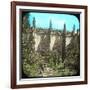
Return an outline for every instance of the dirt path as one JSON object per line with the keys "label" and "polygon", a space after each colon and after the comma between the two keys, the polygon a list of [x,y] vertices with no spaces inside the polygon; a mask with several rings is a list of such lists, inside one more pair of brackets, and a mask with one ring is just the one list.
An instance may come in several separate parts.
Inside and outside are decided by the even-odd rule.
{"label": "dirt path", "polygon": [[53,69],[49,67],[45,67],[43,72],[42,73],[43,77],[52,76],[54,74],[54,70]]}

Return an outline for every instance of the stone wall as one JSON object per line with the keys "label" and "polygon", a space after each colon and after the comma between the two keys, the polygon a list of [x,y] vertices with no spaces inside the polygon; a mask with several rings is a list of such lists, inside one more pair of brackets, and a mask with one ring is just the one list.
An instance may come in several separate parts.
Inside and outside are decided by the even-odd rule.
{"label": "stone wall", "polygon": [[[37,32],[38,31],[34,30],[33,33],[35,41],[35,51],[37,51],[38,45],[39,45],[41,40],[41,36],[44,35],[44,39],[46,37],[48,33],[43,32],[43,29],[41,32],[41,30]],[[50,49],[51,51],[55,43],[55,42],[57,38],[60,42],[60,40],[62,36],[61,37],[61,32],[57,31],[51,31],[50,36]],[[71,39],[72,38],[70,34],[66,34],[66,46],[70,43]]]}

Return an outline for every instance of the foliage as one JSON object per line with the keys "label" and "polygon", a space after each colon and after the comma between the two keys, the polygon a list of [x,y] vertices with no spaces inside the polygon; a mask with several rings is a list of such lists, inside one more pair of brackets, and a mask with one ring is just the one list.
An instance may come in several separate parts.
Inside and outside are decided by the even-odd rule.
{"label": "foliage", "polygon": [[33,18],[33,27],[35,30],[36,26],[36,20],[34,16]]}
{"label": "foliage", "polygon": [[66,24],[64,24],[64,27],[62,35],[62,62],[64,62],[66,55]]}
{"label": "foliage", "polygon": [[[25,13],[22,18],[22,23],[21,40],[21,51],[22,55],[21,56],[22,68],[22,72],[28,77],[41,77],[58,76],[70,76],[79,75],[80,73],[80,38],[79,29],[78,32],[76,34],[74,33],[75,29],[75,26],[73,26],[73,31],[71,32],[66,32],[66,24],[64,24],[64,28],[63,31],[60,31],[61,35],[57,34],[56,35],[56,39],[52,50],[50,50],[50,43],[52,27],[52,22],[50,19],[49,28],[46,30],[45,30],[41,28],[37,28],[36,25],[36,20],[34,16],[32,23],[33,23],[33,28],[31,28],[30,24],[28,18],[29,20],[29,14],[27,13]],[[35,42],[35,38],[33,34],[33,33],[35,30],[39,30],[38,31],[42,30],[45,35],[42,35],[41,38],[40,43],[39,43],[37,51],[35,51],[35,46],[34,48]],[[72,37],[70,44],[66,46],[66,36],[67,34],[71,34],[71,39]],[[24,78],[26,78],[25,76]]]}
{"label": "foliage", "polygon": [[[22,28],[22,34],[21,34],[21,47],[22,49],[21,49],[21,53],[23,54],[21,55],[22,63],[23,63],[23,66],[22,66],[23,71],[25,74],[28,73],[29,74],[30,73],[30,64],[32,64],[33,63],[33,58],[34,58],[33,52],[34,52],[34,44],[36,43],[34,42],[33,32],[32,32],[32,29],[30,28],[29,20],[28,19],[29,18],[29,14],[27,13],[22,17],[23,18],[23,22],[22,22],[23,28]],[[26,66],[24,67],[24,66]],[[25,68],[26,68],[26,69]],[[26,71],[25,71],[26,70]]]}
{"label": "foliage", "polygon": [[66,58],[67,58],[65,62],[66,67],[72,70],[75,70],[76,71],[76,75],[79,75],[80,73],[80,44],[79,46],[80,42],[79,39],[80,41],[80,36],[78,35],[74,35],[72,39],[70,44],[68,45],[67,49],[67,53]]}
{"label": "foliage", "polygon": [[52,21],[50,19],[49,28],[51,31],[52,29]]}

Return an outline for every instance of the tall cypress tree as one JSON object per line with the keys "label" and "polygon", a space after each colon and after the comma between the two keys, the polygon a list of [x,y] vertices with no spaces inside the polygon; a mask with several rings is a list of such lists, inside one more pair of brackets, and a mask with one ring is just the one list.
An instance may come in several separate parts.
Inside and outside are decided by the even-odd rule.
{"label": "tall cypress tree", "polygon": [[36,20],[34,16],[33,19],[33,23],[32,21],[33,25],[34,30],[36,27]]}
{"label": "tall cypress tree", "polygon": [[49,30],[52,30],[52,20],[50,20],[49,25]]}
{"label": "tall cypress tree", "polygon": [[66,55],[66,24],[64,24],[64,28],[62,34],[62,62],[64,62]]}
{"label": "tall cypress tree", "polygon": [[72,36],[73,37],[75,33],[75,25],[73,25]]}
{"label": "tall cypress tree", "polygon": [[50,20],[49,24],[49,28],[47,34],[47,43],[48,45],[47,44],[48,48],[48,52],[50,49],[50,36],[52,28],[52,20]]}

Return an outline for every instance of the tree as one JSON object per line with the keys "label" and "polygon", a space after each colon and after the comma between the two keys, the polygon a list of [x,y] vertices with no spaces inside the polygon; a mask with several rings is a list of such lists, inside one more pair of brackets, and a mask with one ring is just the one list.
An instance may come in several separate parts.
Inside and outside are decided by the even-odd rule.
{"label": "tree", "polygon": [[66,24],[64,24],[64,28],[62,34],[62,62],[64,62],[66,55]]}
{"label": "tree", "polygon": [[42,30],[43,35],[41,35],[41,40],[39,45],[38,46],[38,50],[41,54],[46,55],[50,50],[50,36],[52,27],[52,23],[50,19],[49,28],[48,30]]}
{"label": "tree", "polygon": [[73,25],[72,36],[73,37],[75,33],[75,25]]}
{"label": "tree", "polygon": [[21,49],[22,47],[21,51],[22,55],[21,54],[22,64],[22,68],[23,68],[22,72],[28,76],[28,74],[29,76],[31,71],[30,70],[30,65],[32,65],[34,61],[33,60],[34,56],[33,52],[34,54],[34,45],[35,41],[34,43],[33,31],[30,27],[29,18],[29,13],[28,12],[24,14],[22,18],[23,22],[22,20],[23,29],[22,27],[21,38]]}
{"label": "tree", "polygon": [[65,66],[71,70],[72,70],[72,75],[80,75],[80,35],[77,33],[73,35],[71,41],[71,42],[67,47],[67,51],[66,56],[67,60],[65,62],[66,65]]}
{"label": "tree", "polygon": [[50,20],[49,25],[49,30],[52,30],[52,20]]}
{"label": "tree", "polygon": [[47,34],[46,38],[47,36],[47,42],[48,46],[47,44],[48,51],[50,51],[50,41],[51,37],[50,39],[51,31],[53,29],[52,26],[52,20],[50,20],[49,27]]}
{"label": "tree", "polygon": [[57,34],[56,32],[56,37],[53,47],[53,52],[55,57],[56,54],[56,57],[55,62],[59,64],[60,64],[62,56],[62,35],[61,37],[60,32],[58,32]]}
{"label": "tree", "polygon": [[36,20],[34,16],[33,18],[33,27],[35,30],[36,26]]}
{"label": "tree", "polygon": [[24,32],[24,33],[29,31],[30,26],[29,19],[29,13],[27,12],[23,14],[22,19],[22,32]]}

